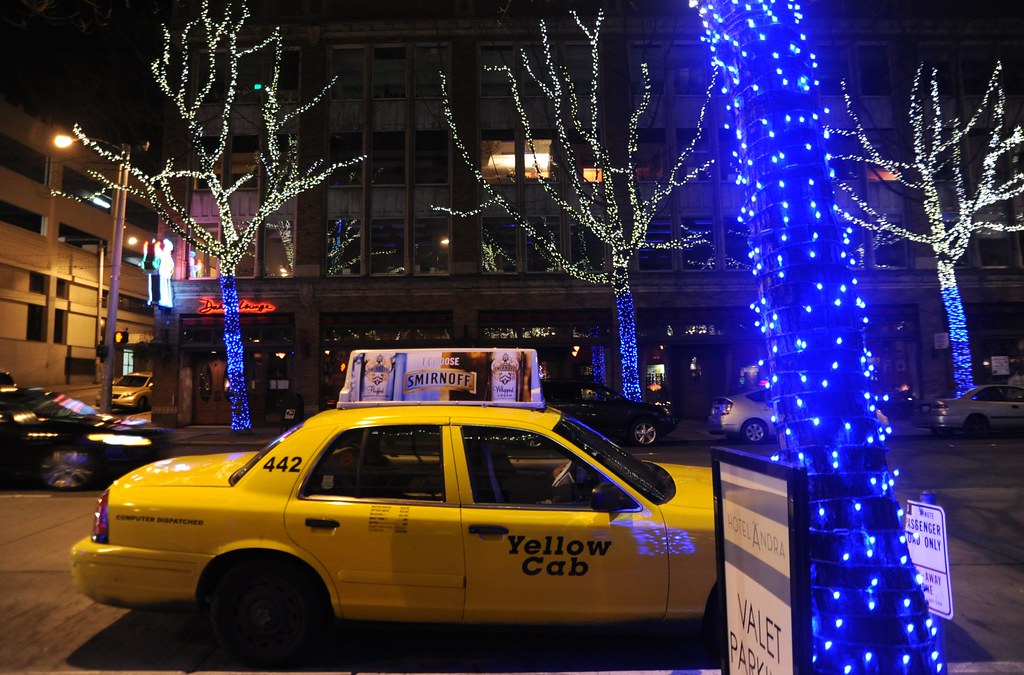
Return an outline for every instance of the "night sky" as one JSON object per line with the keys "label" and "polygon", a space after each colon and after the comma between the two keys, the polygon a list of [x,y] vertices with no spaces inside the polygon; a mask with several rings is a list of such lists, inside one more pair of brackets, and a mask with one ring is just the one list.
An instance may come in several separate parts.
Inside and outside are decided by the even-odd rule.
{"label": "night sky", "polygon": [[[0,70],[0,93],[7,101],[48,122],[70,126],[77,121],[92,135],[116,143],[153,140],[159,135],[160,123],[158,114],[161,97],[149,72],[149,63],[158,56],[160,48],[160,27],[167,17],[168,0],[61,0],[52,14],[43,16],[26,9],[26,5],[39,4],[37,0],[4,0],[0,5],[0,52],[3,66]],[[87,8],[91,5],[98,5],[110,13],[98,16]]]}

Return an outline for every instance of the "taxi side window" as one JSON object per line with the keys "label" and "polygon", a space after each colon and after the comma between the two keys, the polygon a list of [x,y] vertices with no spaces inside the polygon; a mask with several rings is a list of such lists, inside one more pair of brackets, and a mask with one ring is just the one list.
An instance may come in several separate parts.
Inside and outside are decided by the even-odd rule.
{"label": "taxi side window", "polygon": [[578,459],[554,440],[536,433],[522,430],[493,427],[467,427],[462,428],[463,443],[467,456],[473,501],[478,504],[539,505],[561,505],[578,506],[589,505],[592,489],[605,479],[589,465]]}
{"label": "taxi side window", "polygon": [[312,473],[305,494],[354,497],[374,499],[394,499],[444,501],[444,485],[441,458],[441,432],[436,425],[399,425],[346,431],[333,442]]}

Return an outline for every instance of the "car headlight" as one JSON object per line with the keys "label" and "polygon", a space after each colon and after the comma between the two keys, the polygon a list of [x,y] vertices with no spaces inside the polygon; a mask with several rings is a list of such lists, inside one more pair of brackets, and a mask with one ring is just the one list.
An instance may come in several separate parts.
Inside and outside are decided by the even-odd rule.
{"label": "car headlight", "polygon": [[147,446],[152,444],[151,439],[146,437],[134,435],[102,433],[94,433],[87,436],[90,441],[102,443],[109,445],[128,446]]}

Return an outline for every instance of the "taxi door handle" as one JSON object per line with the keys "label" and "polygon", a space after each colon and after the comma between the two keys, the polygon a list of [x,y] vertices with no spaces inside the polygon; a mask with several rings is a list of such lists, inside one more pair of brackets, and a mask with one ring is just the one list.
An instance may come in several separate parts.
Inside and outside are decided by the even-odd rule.
{"label": "taxi door handle", "polygon": [[468,530],[470,534],[489,535],[507,535],[509,531],[507,527],[496,525],[474,525],[469,526]]}
{"label": "taxi door handle", "polygon": [[306,518],[305,523],[308,527],[326,529],[337,529],[340,525],[339,521],[333,519],[323,518]]}

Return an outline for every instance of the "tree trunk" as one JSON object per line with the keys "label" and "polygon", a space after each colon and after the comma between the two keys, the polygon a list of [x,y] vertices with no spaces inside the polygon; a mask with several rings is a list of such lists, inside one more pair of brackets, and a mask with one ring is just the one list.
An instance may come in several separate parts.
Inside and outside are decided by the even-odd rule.
{"label": "tree trunk", "polygon": [[972,358],[964,309],[956,278],[955,266],[953,262],[939,258],[937,263],[939,283],[948,325],[954,380],[957,396],[961,395],[973,387]]}
{"label": "tree trunk", "polygon": [[616,322],[621,360],[622,389],[625,396],[634,401],[642,401],[642,394],[638,369],[638,353],[636,337],[636,319],[634,303],[628,278],[628,273],[625,269],[615,268],[612,273],[612,285],[616,309]]}
{"label": "tree trunk", "polygon": [[834,202],[814,88],[815,75],[793,3],[736,3],[732,0],[702,0],[701,9],[716,64],[724,68],[747,196],[743,217],[749,224],[760,297],[758,305],[769,358],[771,398],[780,424],[781,459],[807,469],[809,491],[813,670],[820,673],[935,673],[939,667],[932,624],[916,570],[909,559],[899,506],[894,497],[879,425],[869,404],[861,306],[852,274],[846,233],[833,210]]}
{"label": "tree trunk", "polygon": [[244,370],[244,349],[241,337],[239,303],[235,274],[223,274],[219,277],[224,315],[224,342],[226,347],[228,388],[227,393],[231,407],[231,428],[235,431],[244,431],[252,429]]}

